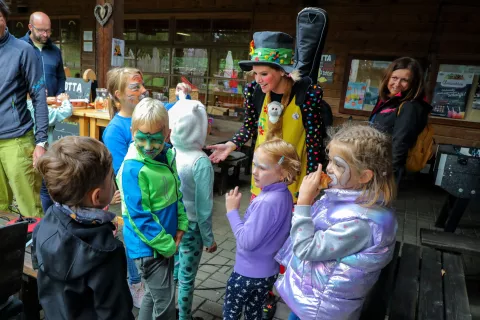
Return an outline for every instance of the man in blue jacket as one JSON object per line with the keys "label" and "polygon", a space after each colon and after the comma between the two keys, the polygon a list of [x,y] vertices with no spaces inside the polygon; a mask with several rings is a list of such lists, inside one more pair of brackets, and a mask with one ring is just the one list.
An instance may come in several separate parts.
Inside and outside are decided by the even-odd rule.
{"label": "man in blue jacket", "polygon": [[[9,9],[4,0],[0,0],[0,64],[2,72],[0,84],[0,210],[7,211],[15,195],[18,207],[21,213],[26,216],[42,216],[43,212],[40,201],[39,193],[41,182],[41,178],[34,167],[38,158],[44,154],[47,146],[48,111],[46,101],[46,93],[41,64],[37,58],[34,49],[29,45],[11,35],[6,27]],[[36,126],[35,135],[33,131],[34,124],[31,114],[27,107],[27,93],[29,93],[33,103]]]}
{"label": "man in blue jacket", "polygon": [[21,39],[32,45],[43,67],[43,74],[47,89],[47,97],[54,97],[65,92],[65,82],[66,78],[64,70],[61,51],[50,39],[52,32],[50,18],[45,13],[39,12],[35,12],[30,16],[29,25],[28,24],[29,30],[25,36]]}

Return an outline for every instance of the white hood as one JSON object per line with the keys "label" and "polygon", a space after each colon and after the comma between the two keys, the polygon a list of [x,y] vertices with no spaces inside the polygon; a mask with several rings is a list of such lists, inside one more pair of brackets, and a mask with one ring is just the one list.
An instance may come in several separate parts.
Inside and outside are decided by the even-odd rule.
{"label": "white hood", "polygon": [[207,132],[208,122],[206,109],[203,104],[195,100],[182,99],[176,102],[172,108],[168,111],[169,117],[169,124],[171,131],[171,142],[176,149],[183,150],[201,150],[205,143]]}

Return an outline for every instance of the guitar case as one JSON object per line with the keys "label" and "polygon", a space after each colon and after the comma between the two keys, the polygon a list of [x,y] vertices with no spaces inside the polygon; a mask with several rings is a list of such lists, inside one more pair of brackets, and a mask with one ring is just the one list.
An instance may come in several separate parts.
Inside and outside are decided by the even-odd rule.
{"label": "guitar case", "polygon": [[321,8],[307,7],[302,10],[298,13],[296,25],[296,40],[293,69],[299,70],[301,78],[308,77],[312,80],[312,83],[317,83],[319,68],[322,54],[328,29],[328,21],[327,12]]}

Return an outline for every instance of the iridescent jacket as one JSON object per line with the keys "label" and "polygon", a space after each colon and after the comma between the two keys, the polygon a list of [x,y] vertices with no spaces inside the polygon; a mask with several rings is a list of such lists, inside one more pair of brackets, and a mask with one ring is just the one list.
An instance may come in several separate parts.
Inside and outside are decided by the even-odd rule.
{"label": "iridescent jacket", "polygon": [[378,278],[381,270],[391,261],[396,238],[397,223],[393,210],[379,205],[366,208],[354,202],[360,195],[359,191],[328,189],[323,197],[312,206],[295,206],[291,235],[276,257],[278,262],[288,267],[284,277],[277,281],[276,288],[286,303],[301,320],[321,319],[326,320],[358,319],[365,297]]}

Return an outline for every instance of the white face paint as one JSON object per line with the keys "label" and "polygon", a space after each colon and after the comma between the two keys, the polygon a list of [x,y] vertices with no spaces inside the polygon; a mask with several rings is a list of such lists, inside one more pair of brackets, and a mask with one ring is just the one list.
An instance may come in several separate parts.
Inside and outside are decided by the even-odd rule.
{"label": "white face paint", "polygon": [[326,169],[326,172],[332,180],[328,187],[340,189],[351,189],[353,186],[355,181],[352,181],[352,173],[351,168],[349,164],[342,156],[342,150],[336,147],[335,143],[330,143],[328,153],[330,160]]}
{"label": "white face paint", "polygon": [[253,168],[252,173],[256,187],[261,189],[271,184],[279,182],[283,180],[281,168],[278,164],[273,161],[273,159],[260,148],[255,151],[253,159]]}

